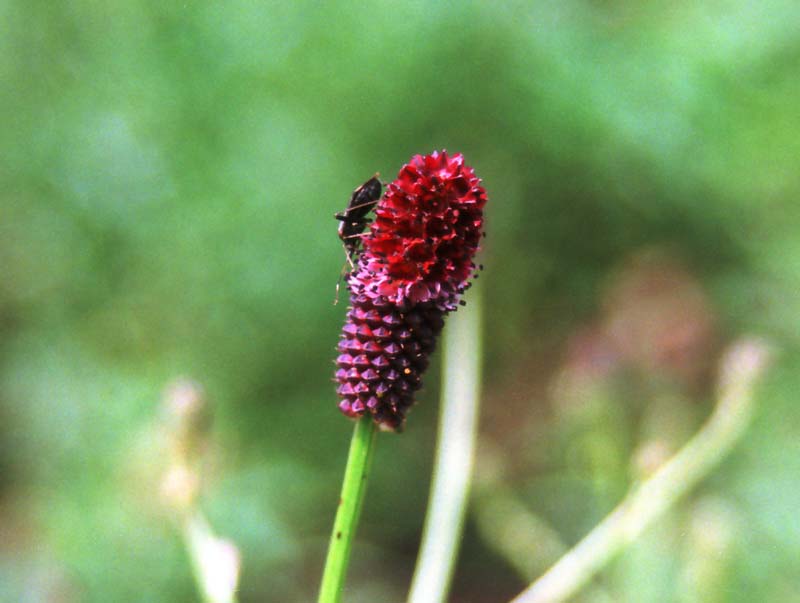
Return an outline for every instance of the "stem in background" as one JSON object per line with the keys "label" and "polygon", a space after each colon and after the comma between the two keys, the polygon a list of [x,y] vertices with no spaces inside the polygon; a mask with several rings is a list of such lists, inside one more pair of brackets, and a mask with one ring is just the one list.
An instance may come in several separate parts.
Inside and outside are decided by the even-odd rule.
{"label": "stem in background", "polygon": [[180,521],[183,540],[190,560],[195,582],[204,603],[236,603],[236,595],[241,567],[241,554],[233,542],[216,536],[212,527],[200,509],[198,495],[204,476],[201,468],[204,449],[208,448],[208,438],[212,417],[211,407],[201,387],[189,379],[178,379],[171,383],[164,393],[164,427],[167,435],[168,455],[167,469],[161,481],[161,494],[164,501],[176,514]]}
{"label": "stem in background", "polygon": [[668,461],[649,478],[628,494],[619,506],[540,578],[514,599],[511,603],[556,603],[566,600],[580,590],[597,572],[626,547],[632,543],[659,517],[667,511],[717,465],[746,431],[754,411],[752,392],[756,380],[765,370],[770,354],[769,348],[762,342],[755,340],[744,340],[732,345],[722,361],[718,402],[712,414],[699,431]]}
{"label": "stem in background", "polygon": [[191,562],[194,576],[203,598],[204,603],[237,603],[236,593],[241,562],[238,550],[232,542],[216,537],[206,518],[198,509],[187,513],[183,524],[183,536]]}
{"label": "stem in background", "polygon": [[375,425],[369,414],[356,422],[348,456],[339,504],[329,545],[318,602],[323,603],[338,603],[341,599],[342,592],[350,557],[350,553],[361,510],[374,448],[375,432]]}
{"label": "stem in background", "polygon": [[[524,502],[499,476],[504,474],[504,459],[489,445],[483,442],[476,474],[476,494],[472,496],[473,510],[471,514],[482,540],[497,554],[503,557],[525,582],[533,581],[556,560],[569,550],[557,531],[541,517],[533,513]],[[595,603],[612,603],[616,600],[598,584],[587,587],[586,600]]]}
{"label": "stem in background", "polygon": [[408,603],[438,603],[446,600],[457,555],[457,547],[461,539],[475,448],[480,386],[482,313],[480,288],[474,285],[469,304],[450,317],[444,339],[443,380],[437,448],[430,496],[419,555],[408,599]]}

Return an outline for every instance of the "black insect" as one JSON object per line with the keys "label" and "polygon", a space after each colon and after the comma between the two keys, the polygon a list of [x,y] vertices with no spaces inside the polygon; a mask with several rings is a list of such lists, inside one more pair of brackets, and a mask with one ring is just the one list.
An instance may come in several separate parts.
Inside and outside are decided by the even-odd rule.
{"label": "black insect", "polygon": [[365,216],[377,205],[382,193],[382,184],[377,174],[354,190],[346,209],[335,214],[335,218],[341,221],[338,231],[347,255],[347,261],[354,268],[354,259],[358,252],[362,234],[367,225],[372,221]]}
{"label": "black insect", "polygon": [[382,193],[382,184],[377,174],[355,189],[345,210],[335,214],[335,218],[341,221],[338,230],[339,236],[343,243],[346,255],[346,261],[336,285],[336,296],[334,304],[338,303],[339,288],[342,277],[346,272],[347,267],[354,268],[354,262],[359,252],[362,234],[367,225],[372,221],[365,216],[377,205]]}

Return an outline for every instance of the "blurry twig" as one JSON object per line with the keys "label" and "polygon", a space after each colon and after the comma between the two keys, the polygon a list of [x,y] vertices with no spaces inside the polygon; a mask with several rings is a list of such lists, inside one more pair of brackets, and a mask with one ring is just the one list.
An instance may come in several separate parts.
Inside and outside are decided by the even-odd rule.
{"label": "blurry twig", "polygon": [[470,303],[451,318],[444,340],[443,379],[437,448],[430,495],[419,555],[408,599],[409,603],[438,603],[446,599],[457,554],[457,549],[462,533],[474,454],[480,389],[482,309],[480,287],[476,285],[473,289]]}
{"label": "blurry twig", "polygon": [[208,404],[200,387],[195,383],[180,379],[167,388],[164,400],[169,442],[168,468],[162,482],[162,495],[165,501],[179,516],[183,539],[191,561],[194,576],[205,603],[235,603],[240,565],[239,551],[232,542],[217,537],[198,505],[197,498],[202,476],[200,464],[205,447],[211,420]]}
{"label": "blurry twig", "polygon": [[[503,480],[503,456],[488,443],[483,443],[479,456],[480,462],[476,475],[476,489],[473,516],[477,529],[488,546],[507,561],[520,577],[527,581],[533,580],[551,564],[570,549],[555,529],[542,518],[531,511],[528,507]],[[611,603],[613,597],[598,586],[592,586],[590,600],[600,603]]]}
{"label": "blurry twig", "polygon": [[198,509],[191,513],[187,513],[183,523],[183,536],[192,564],[194,575],[206,603],[235,603],[240,564],[239,551],[232,542],[217,537],[205,517]]}
{"label": "blurry twig", "polygon": [[507,486],[492,479],[491,483],[481,484],[481,493],[475,497],[475,507],[473,513],[477,528],[488,545],[497,553],[503,556],[521,577],[527,580],[532,580],[569,549],[556,531],[541,518],[530,511],[521,499]]}
{"label": "blurry twig", "polygon": [[756,380],[764,372],[771,352],[766,344],[757,340],[743,340],[732,345],[722,361],[719,388],[719,400],[712,414],[700,430],[668,461],[649,478],[628,494],[621,504],[581,541],[527,589],[515,598],[511,603],[555,603],[564,601],[580,590],[602,567],[627,546],[634,542],[649,525],[672,506],[716,466],[744,433],[753,415],[752,391]]}

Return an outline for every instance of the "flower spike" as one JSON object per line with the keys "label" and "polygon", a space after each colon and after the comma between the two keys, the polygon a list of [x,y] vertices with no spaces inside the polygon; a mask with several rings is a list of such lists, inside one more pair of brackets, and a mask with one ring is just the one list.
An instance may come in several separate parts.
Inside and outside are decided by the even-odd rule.
{"label": "flower spike", "polygon": [[363,250],[347,280],[351,303],[341,337],[336,375],[341,412],[353,419],[369,413],[380,427],[387,430],[400,431],[433,351],[447,314],[456,309],[476,267],[473,260],[483,233],[483,208],[487,199],[480,180],[459,154],[450,156],[444,151],[423,156],[417,154],[400,171],[375,208],[375,218],[362,240]]}

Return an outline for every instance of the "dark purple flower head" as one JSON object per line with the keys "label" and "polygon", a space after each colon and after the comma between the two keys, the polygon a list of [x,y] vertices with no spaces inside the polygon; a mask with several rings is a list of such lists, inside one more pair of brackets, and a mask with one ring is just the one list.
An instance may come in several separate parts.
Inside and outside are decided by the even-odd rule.
{"label": "dark purple flower head", "polygon": [[414,392],[421,386],[421,376],[427,366],[447,313],[455,310],[475,268],[473,261],[482,233],[485,192],[479,180],[460,154],[449,157],[445,151],[425,156],[416,155],[400,171],[376,207],[376,217],[363,239],[364,250],[348,280],[351,302],[339,347],[336,377],[341,410],[348,416],[357,417],[369,412],[381,427],[391,430],[401,430],[408,408],[414,404]]}

